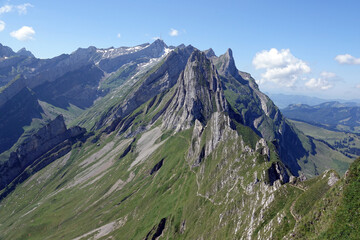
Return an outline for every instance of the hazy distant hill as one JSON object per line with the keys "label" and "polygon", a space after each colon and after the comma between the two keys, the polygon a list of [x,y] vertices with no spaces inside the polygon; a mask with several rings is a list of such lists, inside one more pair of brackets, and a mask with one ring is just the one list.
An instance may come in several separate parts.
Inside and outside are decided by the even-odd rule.
{"label": "hazy distant hill", "polygon": [[360,99],[347,100],[339,99],[324,99],[316,97],[313,97],[301,95],[293,95],[281,94],[267,93],[268,95],[277,106],[281,109],[285,108],[289,105],[294,104],[305,104],[311,106],[317,105],[323,103],[331,101],[337,101],[341,103],[347,103],[345,102],[360,104]]}
{"label": "hazy distant hill", "polygon": [[282,109],[282,113],[287,117],[291,119],[304,121],[310,123],[319,125],[327,128],[333,130],[338,130],[356,133],[360,133],[360,106],[354,103],[341,103],[336,101],[334,102],[328,102],[313,106],[302,104],[295,104],[291,105],[284,109]]}

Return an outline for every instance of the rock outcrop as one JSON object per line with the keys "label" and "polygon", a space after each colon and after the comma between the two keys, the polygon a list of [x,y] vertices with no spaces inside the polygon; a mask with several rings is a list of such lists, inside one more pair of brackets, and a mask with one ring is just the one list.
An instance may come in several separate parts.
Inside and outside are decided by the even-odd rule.
{"label": "rock outcrop", "polygon": [[165,58],[162,63],[152,69],[150,69],[148,74],[146,74],[145,78],[138,88],[134,89],[129,95],[124,102],[116,106],[106,113],[100,121],[96,124],[96,128],[100,128],[103,126],[113,122],[119,121],[122,119],[141,105],[162,92],[166,91],[173,87],[176,83],[178,79],[180,74],[184,69],[188,59],[192,52],[194,48],[191,46],[189,46],[184,48],[175,50],[168,54]]}
{"label": "rock outcrop", "polygon": [[37,99],[35,95],[32,91],[27,88],[23,88],[20,92],[4,105],[0,109],[0,154],[9,149],[17,142],[19,138],[24,132],[23,126],[29,126],[34,118],[40,119],[43,112],[43,110],[39,104]]}
{"label": "rock outcrop", "polygon": [[289,176],[285,167],[279,162],[273,162],[271,166],[267,171],[268,178],[268,182],[271,186],[273,185],[275,181],[280,180],[280,183],[283,184],[289,182],[290,177]]}
{"label": "rock outcrop", "polygon": [[15,52],[9,47],[5,46],[0,43],[0,59],[5,57],[9,57],[15,55]]}
{"label": "rock outcrop", "polygon": [[20,56],[22,56],[34,58],[36,57],[29,51],[25,49],[27,48],[21,48],[16,54]]}
{"label": "rock outcrop", "polygon": [[177,85],[175,95],[164,113],[163,122],[163,128],[170,129],[175,129],[175,131],[180,131],[189,128],[197,120],[203,124],[205,124],[211,117],[214,112],[222,112],[227,111],[227,105],[220,79],[215,67],[206,56],[204,53],[197,50],[194,50],[188,61],[184,71],[180,75]]}
{"label": "rock outcrop", "polygon": [[[16,151],[12,152],[9,159],[0,165],[0,189],[3,189],[14,181],[16,181],[15,185],[25,180],[26,178],[26,174],[21,176],[24,170],[30,167],[35,172],[44,167],[54,160],[62,156],[71,150],[71,146],[74,141],[85,133],[85,129],[77,126],[67,129],[64,120],[63,116],[60,115],[45,126],[40,129],[34,134],[28,138],[18,147]],[[45,155],[45,158],[41,158]]]}

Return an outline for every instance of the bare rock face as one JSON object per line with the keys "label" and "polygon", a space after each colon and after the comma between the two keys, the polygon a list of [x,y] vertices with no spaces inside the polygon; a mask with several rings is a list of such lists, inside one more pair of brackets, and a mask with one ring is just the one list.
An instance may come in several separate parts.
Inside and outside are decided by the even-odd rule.
{"label": "bare rock face", "polygon": [[[77,126],[67,129],[64,120],[63,116],[60,115],[45,126],[38,130],[38,132],[34,134],[27,139],[18,147],[16,151],[11,153],[9,159],[0,165],[0,190],[4,188],[14,180],[29,166],[38,164],[37,160],[45,154],[50,155],[49,151],[55,153],[64,148],[67,151],[59,151],[62,153],[55,155],[59,158],[71,150],[71,142],[85,133],[85,129]],[[50,162],[42,163],[42,167],[48,164],[55,159],[50,158]],[[55,147],[60,146],[59,149]]]}
{"label": "bare rock face", "polygon": [[22,56],[34,58],[36,57],[29,51],[25,49],[27,48],[22,48],[15,54]]}
{"label": "bare rock face", "polygon": [[228,107],[224,95],[219,76],[214,65],[207,59],[206,55],[202,52],[195,50],[190,57],[184,70],[180,75],[177,84],[176,92],[170,104],[164,114],[163,121],[163,128],[170,129],[175,129],[175,132],[187,129],[197,120],[203,124],[206,123],[214,112],[226,112]]}
{"label": "bare rock face", "polygon": [[115,71],[122,65],[128,63],[132,61],[137,61],[142,58],[146,59],[147,58],[157,58],[163,55],[164,51],[167,46],[163,41],[158,39],[148,46],[146,47],[142,47],[142,49],[138,51],[132,52],[128,54],[118,54],[118,56],[113,56],[102,59],[99,63],[99,65],[103,70],[107,72],[111,72]]}
{"label": "bare rock face", "polygon": [[0,58],[7,57],[9,57],[15,55],[14,51],[10,48],[6,46],[5,46],[0,43]]}
{"label": "bare rock face", "polygon": [[232,76],[236,78],[237,79],[242,79],[238,77],[240,76],[237,69],[235,65],[235,62],[233,58],[232,50],[230,48],[226,51],[227,52],[218,58],[213,60],[215,64],[219,64],[219,73],[225,76]]}
{"label": "bare rock face", "polygon": [[267,171],[269,184],[272,186],[273,185],[275,181],[280,180],[280,183],[283,184],[289,182],[290,179],[285,167],[279,162],[274,162],[271,166]]}
{"label": "bare rock face", "polygon": [[102,119],[97,123],[96,128],[100,128],[103,126],[113,122],[117,120],[120,120],[140,106],[142,104],[154,97],[160,93],[165,91],[173,87],[176,83],[178,79],[180,74],[184,69],[188,59],[192,52],[194,48],[191,46],[189,46],[184,48],[173,51],[165,58],[163,63],[151,73],[149,74],[139,87],[132,92],[123,103],[113,108],[110,112],[106,113]]}
{"label": "bare rock face", "polygon": [[270,160],[270,150],[265,139],[263,138],[261,138],[256,144],[256,146],[255,151],[259,152],[262,155],[266,156],[268,161]]}
{"label": "bare rock face", "polygon": [[212,48],[209,49],[204,51],[204,52],[208,59],[209,58],[216,57],[216,55]]}
{"label": "bare rock face", "polygon": [[199,165],[204,157],[204,154],[205,148],[201,148],[201,138],[204,128],[201,123],[197,120],[195,120],[195,122],[191,140],[192,144],[190,145],[187,158],[192,162],[193,166],[199,166]]}

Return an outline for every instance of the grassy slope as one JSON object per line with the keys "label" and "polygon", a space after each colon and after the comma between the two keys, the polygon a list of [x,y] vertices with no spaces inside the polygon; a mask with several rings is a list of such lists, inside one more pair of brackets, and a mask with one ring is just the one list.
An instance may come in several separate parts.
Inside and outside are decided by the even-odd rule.
{"label": "grassy slope", "polygon": [[300,128],[297,128],[297,124],[290,122],[291,124],[295,125],[297,134],[299,137],[304,148],[308,153],[300,158],[299,158],[298,162],[301,167],[303,173],[308,177],[312,177],[320,174],[326,170],[333,169],[341,175],[343,175],[350,165],[353,160],[340,152],[330,147],[325,143],[320,140],[310,138],[302,132]]}
{"label": "grassy slope", "polygon": [[[60,164],[64,158],[53,163],[22,184],[0,204],[0,239],[70,239],[88,233],[92,230],[117,220],[117,226],[108,233],[116,239],[143,239],[163,218],[167,218],[164,236],[170,239],[194,239],[200,237],[205,239],[238,238],[245,237],[247,232],[252,232],[252,238],[263,238],[272,234],[275,239],[279,239],[291,230],[295,225],[295,220],[291,214],[290,209],[293,202],[302,191],[288,184],[271,188],[264,184],[267,175],[263,173],[272,163],[263,160],[258,153],[244,152],[241,142],[243,138],[246,145],[254,147],[257,137],[249,128],[239,125],[237,130],[243,137],[236,139],[232,138],[218,146],[213,153],[204,160],[202,167],[190,168],[186,158],[192,133],[191,129],[171,136],[166,132],[161,139],[166,141],[143,163],[129,171],[128,167],[138,155],[134,148],[124,157],[119,159],[127,146],[122,144],[124,139],[113,134],[103,137],[94,145],[90,140],[83,144],[77,144],[65,164]],[[113,155],[115,161],[104,176],[95,181],[96,174],[78,186],[62,189],[87,170],[81,167],[81,163],[97,152],[106,147],[110,142],[114,142],[112,149],[121,146]],[[126,181],[133,172],[136,176],[121,189],[103,197],[119,179]],[[149,175],[150,169],[163,158],[165,163],[155,175]],[[96,162],[104,160],[107,156],[100,156],[87,167],[95,166]],[[134,122],[146,121],[146,115],[139,115]],[[278,161],[276,155],[272,150],[271,161]],[[157,108],[155,103],[151,111],[155,113]],[[276,232],[272,233],[267,230],[270,226]],[[254,183],[254,176],[257,176],[258,184]],[[208,137],[211,132],[207,127],[206,132]],[[96,231],[85,237],[96,235]],[[270,202],[268,206],[262,202]],[[96,183],[86,185],[92,181]]]}
{"label": "grassy slope", "polygon": [[358,239],[360,232],[360,191],[359,193],[360,185],[360,159],[357,159],[351,166],[347,175],[333,186],[330,190],[326,192],[320,200],[315,203],[311,210],[301,221],[295,229],[292,235],[294,239]]}
{"label": "grassy slope", "polygon": [[[306,135],[310,136],[316,139],[319,139],[325,141],[339,151],[348,155],[354,158],[358,157],[360,155],[356,149],[360,149],[360,137],[357,135],[352,133],[337,131],[333,131],[316,126],[300,121],[290,120],[292,123]],[[355,149],[355,150],[350,149]]]}

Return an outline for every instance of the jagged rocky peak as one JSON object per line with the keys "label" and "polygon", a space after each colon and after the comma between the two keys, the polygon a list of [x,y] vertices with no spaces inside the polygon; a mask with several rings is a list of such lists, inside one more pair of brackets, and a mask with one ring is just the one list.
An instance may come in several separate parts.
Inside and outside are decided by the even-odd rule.
{"label": "jagged rocky peak", "polygon": [[149,46],[156,46],[162,48],[166,48],[168,47],[165,42],[161,39],[157,39]]}
{"label": "jagged rocky peak", "polygon": [[184,71],[180,75],[178,80],[175,94],[164,115],[163,122],[163,127],[168,128],[173,128],[177,131],[189,128],[194,123],[195,119],[204,124],[210,119],[212,113],[226,111],[228,107],[225,98],[219,76],[215,67],[202,51],[195,49],[188,60]]}
{"label": "jagged rocky peak", "polygon": [[148,53],[153,57],[158,57],[162,56],[165,52],[165,48],[166,50],[168,47],[163,40],[159,39],[158,39],[153,42],[153,43],[148,46],[146,50],[150,52]]}
{"label": "jagged rocky peak", "polygon": [[[191,45],[184,48],[172,51],[164,57],[162,64],[154,67],[148,70],[148,74],[142,83],[136,88],[132,89],[130,94],[127,96],[125,101],[119,103],[118,105],[111,109],[97,122],[95,127],[98,129],[106,125],[110,125],[107,131],[114,131],[117,126],[118,122],[129,114],[141,105],[157,95],[170,89],[177,83],[180,74],[185,68],[187,61],[194,49]],[[153,118],[157,120],[166,109],[164,109]]]}
{"label": "jagged rocky peak", "polygon": [[14,51],[9,47],[5,46],[0,43],[0,58],[7,57],[9,57],[15,55]]}
{"label": "jagged rocky peak", "polygon": [[226,76],[228,76],[230,75],[234,77],[238,77],[239,76],[238,71],[235,65],[235,62],[233,57],[232,50],[229,48],[226,52],[226,53],[220,56],[217,60],[218,64],[219,62],[220,64],[218,68],[220,73]]}
{"label": "jagged rocky peak", "polygon": [[92,46],[91,46],[87,48],[78,48],[77,50],[70,54],[70,58],[74,61],[79,62],[89,62],[90,60],[91,59],[95,57],[96,54],[97,56],[97,51],[96,47]]}
{"label": "jagged rocky peak", "polygon": [[217,57],[215,53],[212,48],[209,49],[204,51],[205,54],[208,58]]}
{"label": "jagged rocky peak", "polygon": [[[187,47],[183,44],[180,44],[180,45],[176,47],[180,49]],[[190,44],[190,46],[191,46],[191,45]]]}
{"label": "jagged rocky peak", "polygon": [[22,56],[34,58],[36,57],[29,51],[25,49],[27,48],[22,48],[15,54]]}

